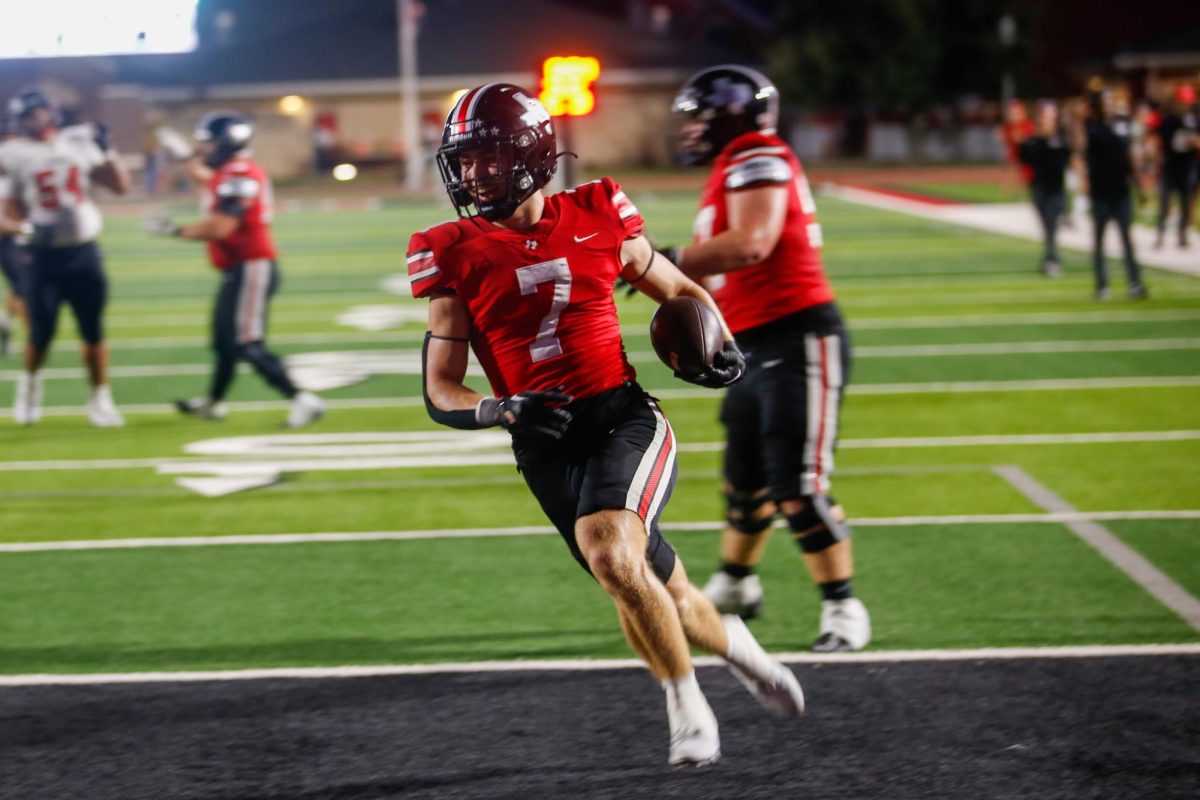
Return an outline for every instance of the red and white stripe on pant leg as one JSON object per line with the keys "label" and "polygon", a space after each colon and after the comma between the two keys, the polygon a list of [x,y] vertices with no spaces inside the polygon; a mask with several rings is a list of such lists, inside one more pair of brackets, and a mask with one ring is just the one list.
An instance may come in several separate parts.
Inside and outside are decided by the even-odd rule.
{"label": "red and white stripe on pant leg", "polygon": [[239,344],[261,341],[264,337],[266,301],[271,279],[271,262],[267,259],[256,259],[245,262],[236,313],[237,325],[237,340]]}
{"label": "red and white stripe on pant leg", "polygon": [[807,426],[805,448],[803,456],[805,470],[801,482],[802,495],[826,494],[830,489],[830,477],[834,468],[834,443],[836,439],[838,420],[838,406],[843,380],[839,335],[819,336],[811,334],[805,336],[807,385]]}
{"label": "red and white stripe on pant leg", "polygon": [[677,447],[671,426],[657,405],[650,402],[656,421],[655,433],[638,466],[627,494],[626,508],[638,514],[649,526],[658,514],[670,488],[676,468]]}

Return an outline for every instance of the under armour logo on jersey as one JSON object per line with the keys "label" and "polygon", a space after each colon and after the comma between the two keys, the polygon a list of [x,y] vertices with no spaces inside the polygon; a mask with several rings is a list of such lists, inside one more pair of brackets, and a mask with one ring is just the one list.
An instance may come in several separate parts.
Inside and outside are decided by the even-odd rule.
{"label": "under armour logo on jersey", "polygon": [[538,241],[534,240],[525,240],[525,246],[531,250],[535,250],[538,246]]}

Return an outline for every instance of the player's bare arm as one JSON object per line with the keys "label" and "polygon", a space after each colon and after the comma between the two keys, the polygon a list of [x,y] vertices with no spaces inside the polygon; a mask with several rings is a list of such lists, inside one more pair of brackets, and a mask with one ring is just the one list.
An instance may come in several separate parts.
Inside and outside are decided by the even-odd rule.
{"label": "player's bare arm", "polygon": [[645,236],[641,236],[625,241],[621,249],[621,256],[624,267],[621,274],[628,283],[658,303],[680,296],[692,296],[712,309],[720,321],[725,341],[731,341],[733,338],[715,302],[706,290],[687,275],[661,253],[656,253]]}
{"label": "player's bare arm", "polygon": [[469,388],[464,384],[468,363],[470,320],[466,305],[454,292],[438,291],[430,297],[429,326],[423,351],[423,385],[427,411],[435,422],[459,429],[475,429],[500,426],[514,432],[534,432],[553,439],[561,438],[571,420],[571,414],[561,407],[573,398],[558,391],[525,391],[501,398],[484,395]]}
{"label": "player's bare arm", "polygon": [[728,193],[727,200],[728,229],[701,243],[679,248],[679,268],[689,276],[695,278],[734,271],[760,263],[774,250],[783,232],[787,215],[789,187],[785,185],[773,184]]}
{"label": "player's bare arm", "polygon": [[429,321],[424,370],[425,389],[431,403],[443,411],[474,410],[484,396],[464,385],[468,364],[470,320],[465,305],[455,293],[442,291],[434,294],[429,301]]}
{"label": "player's bare arm", "polygon": [[184,239],[203,241],[224,239],[233,234],[238,228],[241,222],[238,216],[218,211],[214,211],[204,218],[196,222],[180,226],[175,230],[175,235]]}
{"label": "player's bare arm", "polygon": [[131,185],[131,180],[128,170],[118,157],[113,157],[93,170],[91,177],[95,183],[119,195],[127,193]]}

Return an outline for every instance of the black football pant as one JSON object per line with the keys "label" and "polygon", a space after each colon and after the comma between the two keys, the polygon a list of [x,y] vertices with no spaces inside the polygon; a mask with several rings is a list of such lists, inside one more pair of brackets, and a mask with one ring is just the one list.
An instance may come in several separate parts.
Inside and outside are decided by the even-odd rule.
{"label": "black football pant", "polygon": [[1031,191],[1034,204],[1043,227],[1044,237],[1044,261],[1059,262],[1056,238],[1059,221],[1066,209],[1066,196],[1064,191],[1054,192],[1032,187]]}
{"label": "black football pant", "polygon": [[65,302],[71,307],[76,320],[80,338],[90,346],[104,341],[102,318],[107,301],[108,285],[99,248],[93,241],[80,245],[61,247],[34,247],[29,250],[31,263],[27,265],[24,280],[25,297],[31,324],[30,343],[36,351],[45,352],[56,335],[60,306]]}
{"label": "black football pant", "polygon": [[1159,203],[1157,223],[1157,230],[1160,237],[1165,233],[1167,219],[1172,194],[1178,194],[1180,213],[1178,227],[1178,233],[1180,244],[1186,243],[1191,214],[1191,205],[1193,194],[1192,176],[1186,173],[1182,175],[1173,175],[1164,170],[1160,180],[1159,189]]}
{"label": "black football pant", "polygon": [[1110,220],[1116,223],[1122,243],[1125,270],[1129,286],[1141,285],[1140,268],[1135,259],[1130,233],[1132,218],[1132,210],[1130,192],[1125,192],[1122,196],[1114,197],[1091,196],[1091,209],[1094,226],[1093,249],[1093,263],[1096,290],[1107,290],[1108,284],[1107,266],[1103,249],[1103,243],[1105,228]]}
{"label": "black football pant", "polygon": [[245,359],[267,383],[289,399],[298,392],[280,358],[266,349],[265,336],[269,301],[278,289],[279,275],[276,263],[266,259],[257,259],[233,266],[223,272],[214,307],[212,326],[212,345],[216,358],[209,395],[213,401],[220,401],[227,393],[235,377],[238,362]]}

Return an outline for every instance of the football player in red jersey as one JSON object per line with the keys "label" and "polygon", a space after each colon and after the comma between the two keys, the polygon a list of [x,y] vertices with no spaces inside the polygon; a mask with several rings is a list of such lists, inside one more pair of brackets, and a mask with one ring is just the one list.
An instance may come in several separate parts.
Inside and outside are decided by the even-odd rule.
{"label": "football player in red jersey", "polygon": [[849,342],[820,256],[821,232],[811,191],[797,157],[775,131],[778,114],[778,90],[759,72],[733,64],[701,70],[686,81],[674,103],[674,112],[683,118],[679,149],[683,162],[713,165],[703,191],[691,246],[664,251],[689,277],[704,280],[747,356],[747,378],[727,392],[720,417],[727,430],[723,477],[728,511],[721,552],[722,566],[704,589],[721,611],[751,617],[759,612],[763,593],[756,571],[776,512],[785,516],[823,598],[819,634],[812,648],[818,651],[859,650],[870,641],[870,622],[864,605],[853,596],[851,543],[844,512],[829,493],[840,406],[849,367]]}
{"label": "football player in red jersey", "polygon": [[150,233],[206,242],[210,260],[222,276],[213,311],[212,345],[216,358],[209,393],[204,397],[175,401],[179,412],[211,420],[222,420],[227,413],[224,398],[235,377],[238,360],[246,359],[268,384],[293,402],[285,425],[298,429],[323,417],[325,405],[315,394],[296,388],[281,359],[265,347],[268,302],[278,289],[279,279],[276,250],[269,225],[274,210],[271,180],[247,151],[253,132],[252,124],[239,113],[221,111],[206,116],[196,128],[197,156],[188,163],[188,172],[194,179],[207,181],[204,205],[208,215],[196,222],[181,227],[166,219],[151,220]]}
{"label": "football player in red jersey", "polygon": [[[518,87],[499,83],[476,87],[461,97],[448,116],[437,158],[444,184],[460,218],[412,235],[407,260],[413,295],[430,301],[423,362],[425,404],[434,421],[464,430],[500,426],[510,431],[518,469],[575,558],[614,599],[625,636],[665,689],[671,738],[669,760],[675,766],[708,764],[720,756],[716,721],[695,679],[688,644],[721,656],[765,707],[791,717],[803,711],[803,696],[792,671],[768,656],[737,617],[722,619],[711,603],[689,581],[683,565],[659,531],[658,521],[676,478],[676,446],[672,430],[656,401],[639,387],[625,355],[612,290],[619,275],[657,301],[688,294],[716,309],[707,293],[654,251],[644,236],[641,214],[612,178],[594,181],[548,197],[541,192],[556,170],[556,139],[551,119],[542,104]],[[684,378],[708,386],[725,386],[740,379],[745,361],[726,330],[726,346],[709,371]],[[475,352],[493,392],[485,396],[464,385],[469,351]]]}

